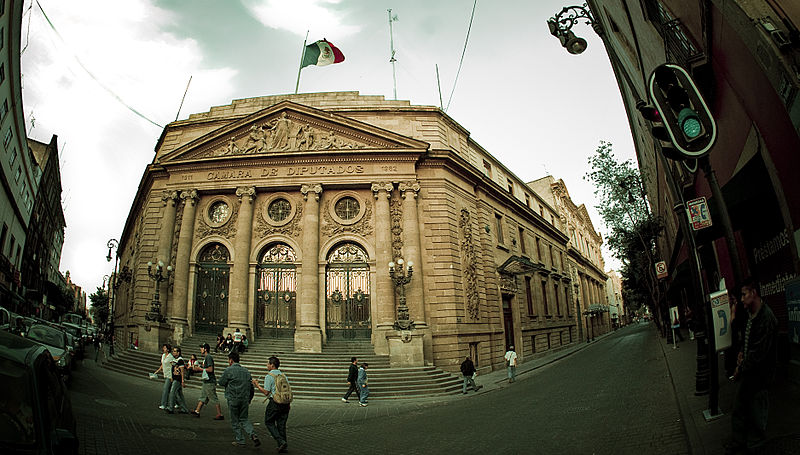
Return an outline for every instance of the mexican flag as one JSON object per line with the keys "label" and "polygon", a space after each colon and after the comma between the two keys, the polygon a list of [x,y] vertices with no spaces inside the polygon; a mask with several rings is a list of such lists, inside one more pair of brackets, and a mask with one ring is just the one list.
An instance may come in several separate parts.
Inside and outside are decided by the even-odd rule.
{"label": "mexican flag", "polygon": [[303,59],[301,64],[301,68],[311,65],[323,66],[336,63],[339,63],[345,60],[343,53],[331,43],[324,39],[306,46],[305,49]]}

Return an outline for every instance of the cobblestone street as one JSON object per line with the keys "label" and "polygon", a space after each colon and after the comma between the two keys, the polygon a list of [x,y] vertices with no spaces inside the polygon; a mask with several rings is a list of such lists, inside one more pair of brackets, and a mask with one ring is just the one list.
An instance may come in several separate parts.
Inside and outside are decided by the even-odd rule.
{"label": "cobblestone street", "polygon": [[[374,400],[364,409],[354,403],[301,400],[293,403],[288,425],[290,452],[308,454],[352,451],[356,447],[369,453],[621,453],[677,454],[690,452],[662,351],[651,325],[638,325],[622,329],[555,362],[534,370],[521,368],[517,382],[508,385],[503,379],[504,371],[478,377],[478,383],[487,386],[478,393],[438,399],[408,400]],[[186,447],[202,446],[204,451],[228,451],[232,437],[229,421],[212,421],[213,410],[205,409],[200,419],[187,415],[168,415],[157,409],[161,382],[133,378],[98,368],[88,359],[77,372],[72,387],[72,396],[78,419],[82,453],[148,453],[160,451],[177,440],[186,441]],[[251,417],[264,444],[257,450],[251,446],[243,451],[273,451],[273,443],[263,425],[264,402],[257,397],[251,406]],[[193,405],[199,391],[188,389],[186,401]]]}

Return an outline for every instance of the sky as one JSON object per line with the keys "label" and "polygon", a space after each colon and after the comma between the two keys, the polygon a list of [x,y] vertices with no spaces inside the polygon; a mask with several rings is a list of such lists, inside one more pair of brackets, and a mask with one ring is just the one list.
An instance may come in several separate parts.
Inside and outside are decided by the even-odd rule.
{"label": "sky", "polygon": [[[343,64],[303,68],[298,92],[352,91],[394,99],[388,9],[392,9],[397,99],[410,101],[412,105],[445,106],[447,114],[469,131],[473,139],[525,182],[549,175],[563,179],[574,202],[587,205],[596,230],[605,236],[606,230],[595,209],[596,201],[591,185],[583,177],[590,169],[587,161],[602,140],[612,142],[618,159],[636,159],[625,110],[604,46],[588,24],[579,23],[572,30],[588,41],[588,49],[581,55],[569,55],[549,33],[546,20],[570,4],[563,0],[481,0],[405,1],[359,0],[111,0],[25,1],[22,29],[23,103],[29,137],[45,143],[58,135],[66,228],[60,268],[89,294],[102,285],[104,276],[113,273],[113,264],[106,261],[108,239],[119,239],[146,165],[151,162],[164,124],[243,98],[294,93],[302,47],[307,31],[309,43],[325,37],[346,55]],[[618,265],[605,250],[607,269]],[[442,103],[435,75],[438,64]],[[464,53],[473,5],[475,12]],[[463,51],[463,66],[456,80]]]}

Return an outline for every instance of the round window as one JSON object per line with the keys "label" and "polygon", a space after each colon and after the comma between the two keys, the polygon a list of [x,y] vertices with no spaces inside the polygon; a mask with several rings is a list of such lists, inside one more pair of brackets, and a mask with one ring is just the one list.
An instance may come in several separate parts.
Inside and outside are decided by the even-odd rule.
{"label": "round window", "polygon": [[227,203],[223,201],[217,201],[212,204],[209,209],[209,219],[214,223],[223,223],[227,218],[230,212],[230,209]]}
{"label": "round window", "polygon": [[287,199],[279,198],[274,200],[269,204],[268,209],[268,214],[271,219],[275,222],[279,222],[283,221],[287,219],[291,212],[291,205]]}
{"label": "round window", "polygon": [[358,201],[354,197],[346,196],[338,200],[335,205],[334,210],[337,216],[343,220],[350,220],[354,219],[358,215],[360,211],[360,207]]}

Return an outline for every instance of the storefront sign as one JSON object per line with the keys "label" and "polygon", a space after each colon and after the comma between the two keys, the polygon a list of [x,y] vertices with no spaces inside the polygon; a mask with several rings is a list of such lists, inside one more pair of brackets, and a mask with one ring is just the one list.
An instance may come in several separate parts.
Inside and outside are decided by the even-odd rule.
{"label": "storefront sign", "polygon": [[690,221],[694,230],[698,230],[712,226],[712,223],[707,202],[704,196],[687,202],[687,207]]}
{"label": "storefront sign", "polygon": [[712,314],[713,329],[715,346],[717,351],[725,350],[731,346],[732,342],[731,316],[729,298],[727,290],[722,290],[709,295]]}
{"label": "storefront sign", "polygon": [[788,331],[790,342],[796,344],[800,344],[800,279],[796,279],[786,284],[786,291],[785,289],[788,314]]}

